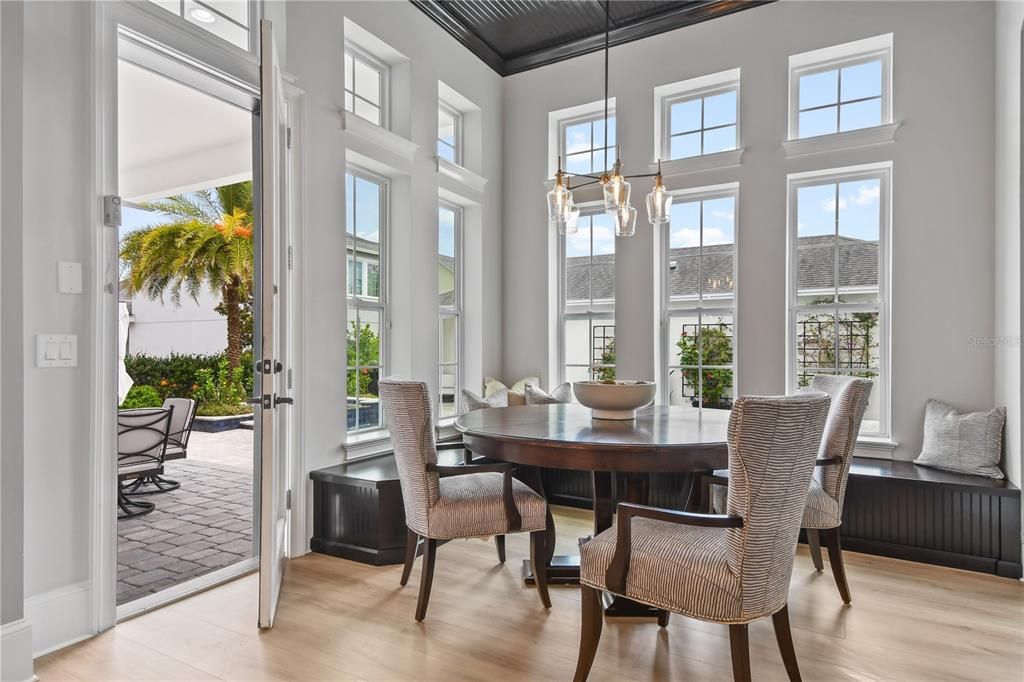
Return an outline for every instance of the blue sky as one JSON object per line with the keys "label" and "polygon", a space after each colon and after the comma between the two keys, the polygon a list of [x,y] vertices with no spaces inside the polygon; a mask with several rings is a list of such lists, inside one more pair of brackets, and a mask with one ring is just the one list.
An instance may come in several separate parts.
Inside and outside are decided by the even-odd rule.
{"label": "blue sky", "polygon": [[593,231],[593,255],[606,255],[615,253],[615,240],[613,218],[610,214],[601,213],[591,216],[581,216],[579,220],[579,228],[577,234],[565,236],[566,253],[567,257],[589,256],[591,252],[591,231]]}
{"label": "blue sky", "polygon": [[[839,69],[801,76],[799,83],[799,108],[826,107],[800,112],[799,117],[799,128],[800,138],[845,131],[879,125],[881,120],[882,64],[880,59],[862,64]],[[850,103],[841,105],[839,109],[838,130],[836,117],[837,113],[836,104],[841,101]],[[874,98],[859,102],[850,101],[864,98]]]}
{"label": "blue sky", "polygon": [[703,244],[707,245],[735,243],[735,197],[729,196],[702,201],[675,201],[672,206],[670,220],[670,248],[695,247],[700,245],[701,212],[703,212],[704,226]]}
{"label": "blue sky", "polygon": [[376,183],[346,173],[346,229],[349,234],[354,233],[357,237],[373,241],[379,241],[380,211],[380,187]]}
{"label": "blue sky", "polygon": [[440,255],[451,257],[455,257],[455,212],[443,206],[439,208],[438,217],[438,251]]}
{"label": "blue sky", "polygon": [[[877,240],[880,216],[880,181],[876,178],[799,187],[797,195],[797,210],[798,232],[800,237],[834,234],[837,217],[839,235],[866,240]],[[837,188],[838,192],[838,212],[837,207]]]}

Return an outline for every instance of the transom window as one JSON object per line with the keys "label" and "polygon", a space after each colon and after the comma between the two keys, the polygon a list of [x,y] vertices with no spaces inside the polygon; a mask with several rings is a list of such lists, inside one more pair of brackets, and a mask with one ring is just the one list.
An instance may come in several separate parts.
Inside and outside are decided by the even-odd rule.
{"label": "transom window", "polygon": [[381,428],[384,423],[381,404],[378,398],[378,383],[385,364],[387,316],[384,269],[386,262],[386,185],[384,181],[369,174],[350,168],[346,174],[346,239],[347,277],[346,297],[348,310],[347,329],[346,393],[347,397],[347,430],[353,432]]}
{"label": "transom window", "polygon": [[675,197],[668,229],[662,231],[662,305],[664,320],[663,356],[665,399],[668,404],[711,409],[730,409],[735,392],[734,339],[736,268],[736,219],[737,189],[731,188],[688,191]]}
{"label": "transom window", "polygon": [[244,50],[251,52],[255,47],[251,41],[250,30],[251,23],[256,16],[255,11],[256,3],[250,3],[244,0],[151,0],[157,5],[180,17],[191,24],[211,33]]}
{"label": "transom window", "polygon": [[352,45],[347,45],[345,49],[344,62],[344,90],[344,106],[346,110],[376,125],[383,126],[385,121],[384,103],[385,101],[387,69],[384,65]]}
{"label": "transom window", "polygon": [[615,116],[611,113],[608,119],[607,146],[605,146],[605,120],[602,113],[583,118],[571,119],[561,123],[561,150],[563,169],[568,172],[578,174],[599,174],[608,169],[615,159],[616,134],[615,136]]}
{"label": "transom window", "polygon": [[730,87],[695,96],[686,96],[666,100],[668,127],[667,147],[664,153],[668,159],[678,159],[716,153],[736,149],[738,140],[737,136],[738,88]]}
{"label": "transom window", "polygon": [[438,126],[437,155],[442,158],[452,163],[461,164],[461,138],[462,116],[458,111],[441,103],[438,110]]}
{"label": "transom window", "polygon": [[805,138],[838,133],[888,124],[892,121],[890,92],[891,70],[891,34],[790,57],[791,73],[790,138]]}
{"label": "transom window", "polygon": [[874,383],[860,435],[884,436],[888,434],[888,396],[887,317],[886,247],[888,231],[889,167],[872,167],[868,169],[791,178],[789,301],[790,390],[808,386],[816,374],[839,374],[870,378]]}
{"label": "transom window", "polygon": [[439,388],[438,415],[441,419],[455,416],[461,412],[461,369],[460,365],[462,329],[461,281],[461,253],[462,213],[460,208],[442,203],[438,211],[438,274],[439,296]]}
{"label": "transom window", "polygon": [[562,237],[560,329],[562,380],[614,379],[615,375],[615,244],[613,216],[600,212],[590,212],[580,217],[578,233]]}

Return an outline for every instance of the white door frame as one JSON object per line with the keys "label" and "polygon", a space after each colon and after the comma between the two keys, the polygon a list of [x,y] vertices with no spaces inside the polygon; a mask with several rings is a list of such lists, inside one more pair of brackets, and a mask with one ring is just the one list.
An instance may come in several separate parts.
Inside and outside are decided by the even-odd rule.
{"label": "white door frame", "polygon": [[[117,388],[116,384],[118,279],[117,228],[104,227],[103,196],[118,194],[117,141],[117,76],[118,26],[124,26],[183,56],[184,60],[216,72],[222,79],[259,94],[259,65],[256,56],[221,43],[206,32],[148,3],[93,3],[92,109],[95,123],[91,146],[95,164],[91,175],[94,194],[90,291],[92,351],[87,360],[90,383],[95,397],[89,435],[90,483],[90,555],[91,621],[94,634],[113,626],[116,621],[117,524],[116,515],[116,458]],[[292,428],[292,487],[305,479],[299,428]],[[293,344],[301,344],[301,277],[294,277],[291,298],[296,315],[290,330]],[[289,548],[305,547],[306,513],[292,514]],[[293,135],[292,162],[296,171],[302,171],[301,153],[295,141],[302,135]],[[302,91],[293,87],[288,94],[289,104],[302,111]],[[294,424],[301,424],[302,400],[297,400],[290,413]],[[294,194],[295,218],[301,217],[303,196]],[[304,493],[292,498],[297,510],[304,510]],[[292,239],[297,242],[301,221],[291,225]],[[293,186],[301,187],[300,172],[295,173]],[[296,384],[302,387],[301,375],[296,364]]]}

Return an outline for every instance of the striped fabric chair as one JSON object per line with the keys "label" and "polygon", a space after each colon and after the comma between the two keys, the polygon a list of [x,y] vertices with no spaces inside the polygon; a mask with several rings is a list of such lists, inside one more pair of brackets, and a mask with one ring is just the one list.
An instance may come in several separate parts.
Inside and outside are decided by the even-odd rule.
{"label": "striped fabric chair", "polygon": [[551,608],[544,565],[547,506],[544,498],[513,477],[514,466],[506,463],[468,464],[456,466],[439,466],[434,436],[434,424],[429,390],[424,382],[387,378],[379,382],[379,390],[388,419],[404,503],[408,533],[405,564],[401,580],[403,586],[407,583],[416,555],[423,551],[422,574],[415,619],[424,620],[429,600],[438,540],[461,539],[530,531],[531,553],[539,595],[545,608]]}
{"label": "striped fabric chair", "polygon": [[670,611],[701,620],[729,625],[734,679],[750,680],[750,670],[747,623],[772,616],[777,640],[790,680],[800,679],[788,621],[787,596],[802,515],[830,400],[826,394],[816,392],[782,397],[739,397],[732,410],[728,431],[729,469],[731,482],[726,515],[704,515],[623,503],[618,504],[616,524],[581,547],[582,633],[575,680],[585,680],[589,674],[603,628],[600,593],[603,589],[663,610],[659,625],[666,626]]}
{"label": "striped fabric chair", "polygon": [[[807,539],[811,557],[816,570],[823,571],[820,543],[823,538],[827,548],[834,579],[843,602],[849,605],[851,597],[843,563],[839,532],[848,477],[855,449],[856,440],[872,389],[872,381],[849,376],[815,375],[809,389],[829,394],[832,401],[818,455],[817,464],[809,489],[807,505],[802,523]],[[712,511],[721,513],[726,507],[726,486],[729,472],[715,472],[711,487]]]}

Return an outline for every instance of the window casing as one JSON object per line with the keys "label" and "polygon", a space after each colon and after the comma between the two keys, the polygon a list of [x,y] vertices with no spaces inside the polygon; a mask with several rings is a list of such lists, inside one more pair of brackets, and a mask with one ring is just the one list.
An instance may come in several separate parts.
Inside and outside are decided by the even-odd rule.
{"label": "window casing", "polygon": [[457,416],[461,411],[462,368],[461,363],[462,338],[462,210],[454,205],[440,203],[438,211],[438,265],[439,319],[439,390],[437,415],[440,420]]}
{"label": "window casing", "polygon": [[685,191],[675,195],[669,226],[662,231],[661,254],[662,330],[663,399],[667,404],[707,409],[730,409],[736,392],[735,351],[737,242],[736,238],[738,191],[734,186]]}
{"label": "window casing", "polygon": [[380,127],[387,127],[388,66],[349,42],[345,47],[344,62],[344,109]]}
{"label": "window casing", "polygon": [[562,381],[614,379],[615,375],[615,242],[613,218],[599,207],[585,211],[579,220],[579,228],[577,234],[560,236],[559,273],[560,288],[559,325],[559,363]]}
{"label": "window casing", "polygon": [[661,159],[672,160],[707,155],[737,149],[739,145],[738,113],[739,91],[738,83],[732,83],[663,98],[662,103],[663,134]]}
{"label": "window casing", "polygon": [[258,23],[260,3],[243,0],[150,0],[156,5],[176,15],[194,26],[198,27],[248,52],[256,52],[256,31],[252,31],[251,27]]}
{"label": "window casing", "polygon": [[616,135],[616,123],[614,111],[609,111],[607,138],[607,147],[605,147],[605,121],[603,112],[564,120],[559,122],[559,150],[562,160],[562,169],[570,173],[583,174],[599,174],[610,168],[615,159]]}
{"label": "window casing", "polygon": [[387,299],[387,185],[385,181],[368,173],[350,167],[346,173],[346,250],[347,274],[346,299],[348,311],[346,329],[346,361],[347,429],[349,433],[383,428],[384,416],[378,394],[378,382],[385,372],[387,353],[388,310]]}
{"label": "window casing", "polygon": [[788,391],[808,386],[815,374],[843,374],[872,379],[874,383],[859,435],[886,439],[889,435],[889,391],[888,246],[890,238],[890,167],[886,165],[791,176],[789,184],[788,323]]}
{"label": "window casing", "polygon": [[462,165],[462,114],[455,109],[443,103],[439,103],[438,112],[438,123],[437,156],[457,165]]}
{"label": "window casing", "polygon": [[892,52],[892,34],[877,37],[790,57],[790,113],[789,120],[790,140],[839,133],[885,125],[892,122],[891,56]]}

